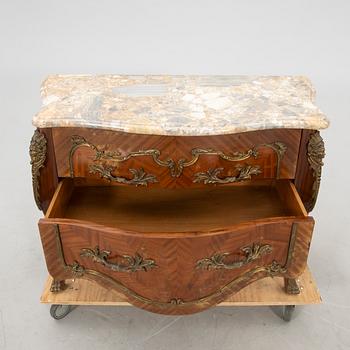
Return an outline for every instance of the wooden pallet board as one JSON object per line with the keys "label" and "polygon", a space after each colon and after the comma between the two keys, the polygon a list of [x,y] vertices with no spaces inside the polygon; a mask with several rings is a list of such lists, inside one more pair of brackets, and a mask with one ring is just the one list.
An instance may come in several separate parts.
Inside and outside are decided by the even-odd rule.
{"label": "wooden pallet board", "polygon": [[[258,281],[246,287],[237,293],[233,295],[227,300],[217,306],[253,306],[276,305],[289,305],[320,304],[322,300],[316,284],[308,267],[298,281],[302,292],[298,295],[289,295],[284,292],[284,287],[283,278],[266,278]],[[84,279],[66,280],[67,287],[64,291],[57,293],[50,292],[50,286],[53,279],[49,276],[46,282],[42,295],[40,299],[41,303],[74,305],[129,306],[131,305],[122,294],[115,291],[106,289],[93,282]]]}

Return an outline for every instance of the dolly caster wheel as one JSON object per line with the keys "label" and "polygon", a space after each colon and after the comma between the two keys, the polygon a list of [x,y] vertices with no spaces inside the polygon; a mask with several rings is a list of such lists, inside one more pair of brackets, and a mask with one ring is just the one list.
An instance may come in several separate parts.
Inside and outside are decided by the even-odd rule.
{"label": "dolly caster wheel", "polygon": [[295,309],[295,305],[285,305],[282,310],[282,314],[281,318],[286,322],[287,322],[291,321],[292,317],[293,314]]}
{"label": "dolly caster wheel", "polygon": [[57,304],[50,306],[50,313],[51,317],[57,320],[59,320],[65,317],[73,310],[74,306],[72,305],[55,305]]}

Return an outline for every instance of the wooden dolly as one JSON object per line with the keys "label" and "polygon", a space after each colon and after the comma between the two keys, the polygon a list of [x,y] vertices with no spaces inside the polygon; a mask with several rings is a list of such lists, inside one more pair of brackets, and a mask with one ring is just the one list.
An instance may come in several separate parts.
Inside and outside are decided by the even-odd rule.
{"label": "wooden dolly", "polygon": [[[286,294],[284,290],[284,285],[283,278],[266,278],[258,281],[244,288],[232,296],[227,300],[217,306],[281,306],[280,316],[285,321],[290,321],[296,305],[320,304],[322,300],[316,284],[308,268],[298,280],[301,289],[301,293],[297,295]],[[76,306],[80,305],[123,306],[130,306],[124,295],[112,290],[106,289],[93,282],[84,279],[70,280],[66,281],[67,287],[64,291],[57,293],[50,292],[50,286],[53,279],[49,276],[46,282],[40,301],[42,303],[51,304],[50,313],[54,319],[61,319],[68,315]]]}

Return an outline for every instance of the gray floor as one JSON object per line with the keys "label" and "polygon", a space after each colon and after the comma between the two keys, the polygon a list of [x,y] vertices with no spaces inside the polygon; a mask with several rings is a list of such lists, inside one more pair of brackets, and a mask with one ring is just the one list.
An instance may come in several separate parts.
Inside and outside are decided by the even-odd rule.
{"label": "gray floor", "polygon": [[[200,1],[70,1],[4,1],[0,3],[0,93],[1,123],[0,154],[1,165],[0,216],[1,247],[0,254],[0,349],[187,349],[350,349],[349,194],[349,81],[349,5],[347,1]],[[309,263],[320,288],[324,301],[323,305],[300,307],[292,323],[283,323],[270,308],[216,308],[193,316],[169,317],[151,314],[134,308],[80,307],[65,319],[57,322],[50,318],[48,306],[39,304],[39,297],[47,274],[36,224],[41,214],[36,210],[32,196],[28,146],[32,133],[31,118],[40,105],[39,90],[40,82],[47,74],[60,72],[119,73],[276,74],[306,74],[312,79],[318,92],[317,102],[332,120],[331,128],[323,133],[327,150],[321,190],[316,208],[313,212],[316,222]]]}

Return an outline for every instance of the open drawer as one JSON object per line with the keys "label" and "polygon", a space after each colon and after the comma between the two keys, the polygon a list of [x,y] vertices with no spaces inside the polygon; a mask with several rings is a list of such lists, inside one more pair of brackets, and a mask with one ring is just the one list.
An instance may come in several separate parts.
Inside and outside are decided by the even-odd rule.
{"label": "open drawer", "polygon": [[79,277],[91,279],[109,288],[114,288],[123,293],[132,304],[153,312],[168,314],[186,314],[201,311],[222,301],[235,292],[258,279],[270,276],[280,276],[290,280],[297,277],[305,270],[314,221],[307,213],[292,182],[288,180],[247,182],[230,187],[220,187],[176,189],[144,188],[109,186],[88,186],[79,184],[79,179],[65,179],[60,182],[44,219],[39,220],[39,227],[48,269],[55,281]]}

